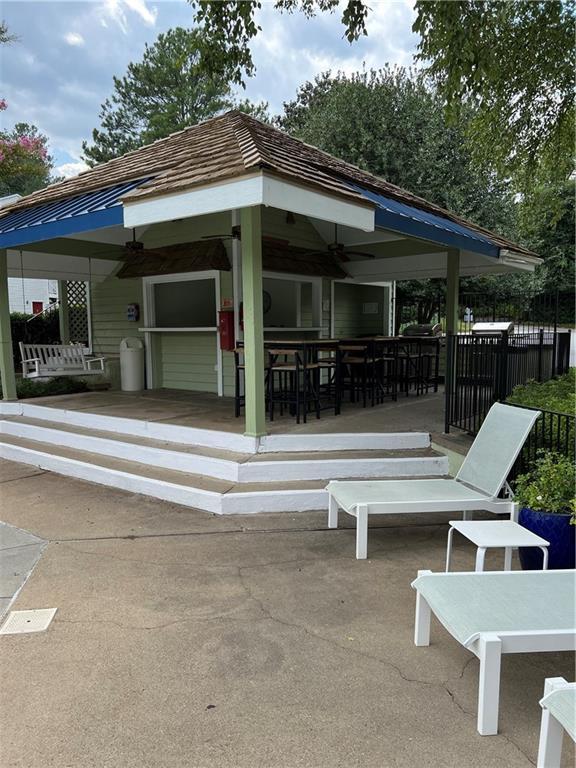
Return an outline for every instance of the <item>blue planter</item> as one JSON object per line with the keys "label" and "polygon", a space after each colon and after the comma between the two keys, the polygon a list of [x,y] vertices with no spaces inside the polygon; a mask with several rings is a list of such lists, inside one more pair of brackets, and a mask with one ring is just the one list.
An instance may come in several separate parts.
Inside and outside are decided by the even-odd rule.
{"label": "blue planter", "polygon": [[[576,567],[576,526],[570,524],[570,514],[556,514],[524,508],[519,513],[519,524],[550,542],[548,569],[572,569]],[[519,556],[523,570],[536,570],[542,568],[543,553],[537,548],[519,548]]]}

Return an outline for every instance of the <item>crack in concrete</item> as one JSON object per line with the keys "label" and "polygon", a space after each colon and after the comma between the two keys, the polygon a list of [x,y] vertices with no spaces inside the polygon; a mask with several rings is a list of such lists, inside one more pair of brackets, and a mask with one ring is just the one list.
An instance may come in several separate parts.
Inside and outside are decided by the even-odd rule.
{"label": "crack in concrete", "polygon": [[20,477],[5,479],[7,480],[0,480],[0,484],[12,483],[17,481],[31,478],[48,474],[48,471],[44,470],[39,470],[39,471],[26,475]]}
{"label": "crack in concrete", "polygon": [[[242,571],[253,568],[249,567],[238,567],[238,573],[241,583],[249,598],[256,602],[263,615],[264,620],[268,620],[286,627],[301,631],[307,636],[315,640],[319,640],[341,651],[351,652],[355,655],[373,661],[393,670],[398,674],[401,679],[407,682],[432,687],[437,687],[445,691],[450,697],[453,703],[463,714],[476,719],[476,713],[468,711],[457,699],[455,693],[449,689],[446,681],[440,683],[409,677],[404,673],[400,666],[372,654],[367,653],[351,646],[342,645],[333,639],[311,631],[305,626],[296,622],[290,622],[273,615],[264,605],[263,601],[254,595],[252,590],[243,577]],[[498,732],[499,736],[516,748],[521,755],[526,758],[531,765],[536,765],[514,740],[505,734]],[[465,662],[456,679],[461,679],[464,675],[466,667],[477,658],[473,656]]]}

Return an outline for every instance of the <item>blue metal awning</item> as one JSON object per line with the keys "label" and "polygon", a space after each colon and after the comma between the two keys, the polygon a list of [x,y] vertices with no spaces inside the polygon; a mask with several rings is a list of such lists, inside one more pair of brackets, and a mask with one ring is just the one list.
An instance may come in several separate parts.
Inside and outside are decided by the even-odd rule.
{"label": "blue metal awning", "polygon": [[123,209],[120,198],[128,192],[142,184],[151,177],[145,178],[96,190],[65,199],[15,211],[0,218],[0,248],[14,248],[27,244],[118,225],[123,225]]}
{"label": "blue metal awning", "polygon": [[449,247],[475,252],[480,254],[498,258],[499,254],[499,247],[487,236],[481,234],[472,229],[445,218],[417,208],[354,185],[354,189],[359,192],[367,199],[376,204],[375,220],[376,226]]}

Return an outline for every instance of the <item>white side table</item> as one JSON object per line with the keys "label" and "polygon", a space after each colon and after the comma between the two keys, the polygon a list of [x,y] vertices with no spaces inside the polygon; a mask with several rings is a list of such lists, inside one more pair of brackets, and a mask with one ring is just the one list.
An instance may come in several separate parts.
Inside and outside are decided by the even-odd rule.
{"label": "white side table", "polygon": [[504,565],[504,570],[512,570],[512,549],[519,547],[539,547],[543,553],[543,570],[547,570],[549,542],[511,520],[467,521],[460,520],[458,521],[450,521],[450,528],[448,534],[446,562],[446,572],[450,571],[453,532],[456,530],[475,545],[477,549],[475,571],[483,571],[486,548],[504,548],[505,552]]}

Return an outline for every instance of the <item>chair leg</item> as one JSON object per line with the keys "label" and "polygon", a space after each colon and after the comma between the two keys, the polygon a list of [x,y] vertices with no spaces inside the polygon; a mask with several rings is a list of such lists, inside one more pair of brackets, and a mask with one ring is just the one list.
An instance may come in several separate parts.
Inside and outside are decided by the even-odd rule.
{"label": "chair leg", "polygon": [[451,561],[452,547],[452,543],[454,528],[450,526],[448,533],[447,543],[446,562],[445,571],[448,572],[450,571]]}
{"label": "chair leg", "polygon": [[477,549],[475,565],[475,572],[482,572],[484,569],[484,564],[486,549],[485,547],[478,547]]}
{"label": "chair leg", "polygon": [[338,505],[335,499],[330,495],[329,496],[328,521],[328,528],[334,529],[338,527]]}
{"label": "chair leg", "polygon": [[357,508],[356,545],[356,559],[367,559],[367,554],[368,521],[368,509],[366,505],[359,505]]}
{"label": "chair leg", "polygon": [[512,559],[513,551],[511,547],[506,547],[504,554],[504,571],[512,571]]}
{"label": "chair leg", "polygon": [[414,640],[415,646],[430,646],[430,635],[431,611],[427,602],[420,592],[417,592],[416,601]]}
{"label": "chair leg", "polygon": [[[548,709],[544,707],[542,713],[537,762],[537,768],[560,768],[561,763],[562,747],[564,729],[560,724],[550,713]],[[544,692],[545,697],[555,689],[555,684],[564,684],[563,678],[551,678],[546,680]]]}
{"label": "chair leg", "polygon": [[469,510],[465,511],[463,511],[462,516],[462,520],[465,521],[472,520],[473,518],[473,512]]}
{"label": "chair leg", "polygon": [[500,638],[492,633],[480,636],[480,669],[477,724],[477,730],[482,735],[496,735],[498,731],[499,697],[501,658],[502,647]]}

